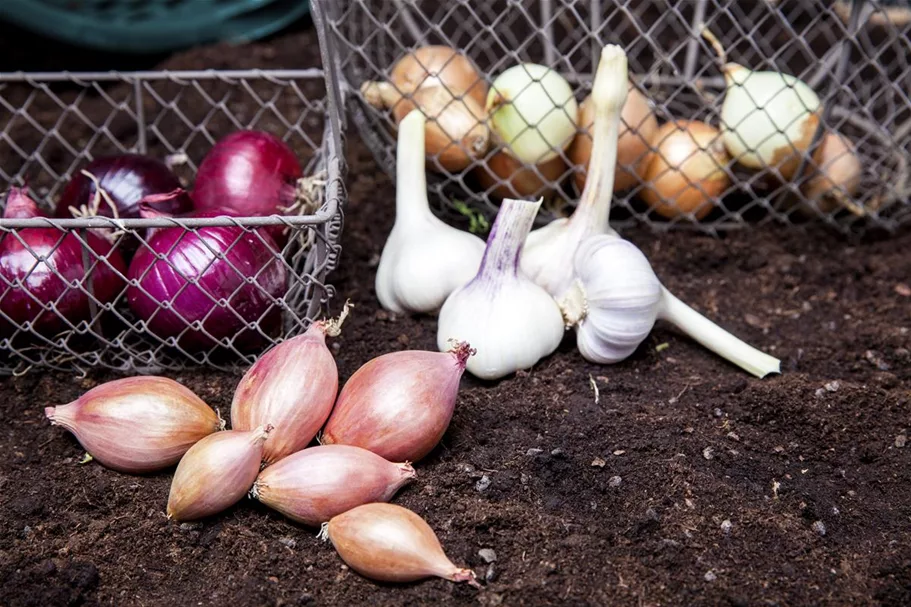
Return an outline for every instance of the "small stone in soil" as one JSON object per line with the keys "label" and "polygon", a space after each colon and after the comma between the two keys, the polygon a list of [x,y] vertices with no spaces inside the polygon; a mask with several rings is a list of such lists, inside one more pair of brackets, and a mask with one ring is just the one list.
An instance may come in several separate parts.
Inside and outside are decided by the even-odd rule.
{"label": "small stone in soil", "polygon": [[721,529],[723,533],[727,535],[730,534],[733,526],[732,522],[728,518],[721,522]]}
{"label": "small stone in soil", "polygon": [[823,386],[827,392],[837,392],[840,387],[840,382],[836,380],[834,381],[828,382]]}
{"label": "small stone in soil", "polygon": [[485,491],[491,484],[491,480],[487,475],[483,475],[475,484],[475,489],[480,492]]}
{"label": "small stone in soil", "polygon": [[564,450],[561,448],[554,448],[550,453],[551,456],[555,458],[561,459],[565,459],[566,456]]}
{"label": "small stone in soil", "polygon": [[498,576],[498,572],[494,565],[490,564],[487,569],[485,573],[485,581],[492,582],[496,580]]}
{"label": "small stone in soil", "polygon": [[543,450],[538,448],[529,448],[526,452],[526,456],[530,456],[531,457],[535,456],[543,452]]}
{"label": "small stone in soil", "polygon": [[825,536],[826,532],[826,525],[820,520],[818,520],[813,523],[811,527],[817,534],[821,536]]}
{"label": "small stone in soil", "polygon": [[704,574],[704,578],[706,582],[712,582],[716,581],[717,577],[717,576],[713,571],[709,570]]}
{"label": "small stone in soil", "polygon": [[615,488],[620,486],[622,482],[622,478],[619,476],[613,476],[609,479],[608,483],[610,487]]}
{"label": "small stone in soil", "polygon": [[602,468],[606,465],[606,461],[599,457],[595,457],[591,463],[592,468],[593,467],[598,467]]}
{"label": "small stone in soil", "polygon": [[287,537],[283,537],[278,540],[281,544],[290,549],[294,549],[296,546],[296,541],[292,538]]}
{"label": "small stone in soil", "polygon": [[714,449],[711,447],[707,447],[703,450],[702,454],[704,459],[709,460],[713,459],[714,455]]}
{"label": "small stone in soil", "polygon": [[483,548],[478,551],[478,555],[483,559],[485,563],[492,563],[496,561],[497,557],[496,553],[493,549],[487,548]]}
{"label": "small stone in soil", "polygon": [[205,525],[201,522],[185,522],[180,524],[179,528],[184,531],[189,531],[201,529]]}
{"label": "small stone in soil", "polygon": [[900,434],[895,437],[894,444],[896,448],[903,448],[906,446],[908,438],[906,434]]}

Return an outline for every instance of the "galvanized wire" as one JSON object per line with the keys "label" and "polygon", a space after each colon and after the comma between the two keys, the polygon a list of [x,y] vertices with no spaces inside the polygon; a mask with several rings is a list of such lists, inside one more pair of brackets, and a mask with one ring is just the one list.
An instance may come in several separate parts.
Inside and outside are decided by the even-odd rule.
{"label": "galvanized wire", "polygon": [[[488,84],[505,69],[521,62],[540,63],[560,72],[572,84],[578,101],[588,94],[601,47],[609,43],[620,44],[628,54],[632,82],[649,98],[659,122],[695,118],[720,127],[725,84],[715,51],[701,35],[703,24],[715,33],[725,48],[729,59],[755,70],[772,70],[794,75],[810,85],[822,100],[819,125],[794,177],[784,180],[775,166],[749,170],[735,158],[719,168],[730,176],[731,186],[713,201],[714,210],[701,220],[686,212],[668,220],[643,203],[640,194],[651,185],[640,178],[632,188],[616,194],[611,221],[619,227],[639,222],[655,229],[686,228],[712,233],[771,222],[794,225],[816,220],[848,234],[876,228],[892,231],[911,220],[911,185],[907,167],[911,150],[911,5],[893,0],[513,0],[476,2],[472,0],[317,0],[327,16],[327,37],[336,48],[336,60],[329,75],[356,99],[351,108],[354,123],[384,169],[393,175],[395,160],[395,122],[392,112],[369,105],[359,91],[365,81],[388,81],[395,61],[422,45],[441,44],[459,49],[475,62]],[[804,194],[820,169],[809,159],[827,133],[838,133],[852,143],[863,167],[857,192],[835,191],[846,203],[811,200]],[[445,171],[431,157],[429,165],[436,174],[429,184],[440,212],[454,213],[459,202],[467,201],[488,214],[495,213],[499,200],[493,193],[504,181],[484,189],[476,174],[504,144],[498,143],[463,171]],[[578,195],[571,178],[577,170],[563,151],[565,169],[557,179],[546,179],[542,192],[551,194],[542,221],[570,213]],[[649,153],[657,153],[656,142],[648,141]]]}
{"label": "galvanized wire", "polygon": [[[76,219],[0,219],[0,243],[27,243],[30,229],[60,232],[53,252],[41,257],[36,251],[26,279],[12,281],[0,277],[0,373],[22,373],[39,366],[83,372],[99,366],[123,372],[154,373],[199,365],[228,370],[246,369],[268,346],[300,333],[323,315],[335,292],[326,275],[338,264],[344,195],[341,138],[343,100],[327,103],[325,74],[319,69],[301,70],[180,71],[0,74],[0,180],[11,185],[28,185],[32,195],[50,208],[68,180],[92,159],[109,153],[138,152],[162,158],[175,153],[186,161],[175,169],[188,185],[199,162],[214,142],[234,130],[248,128],[271,132],[287,142],[303,162],[311,203],[298,215],[240,218],[113,219],[101,216]],[[125,257],[148,244],[148,228],[178,229],[181,239],[194,239],[206,247],[205,229],[232,226],[233,241],[224,252],[210,249],[209,267],[218,264],[238,283],[234,291],[217,300],[197,284],[198,276],[185,274],[165,256],[164,260],[185,282],[178,292],[193,290],[213,304],[208,316],[197,319],[182,318],[183,324],[172,334],[155,334],[127,302],[130,291],[146,294],[142,277],[132,280],[112,263],[118,251]],[[224,255],[246,239],[268,251],[270,260],[249,277]],[[49,261],[66,240],[76,238],[82,250],[81,276],[64,275]],[[46,271],[66,287],[59,299],[47,302],[27,288],[28,277]],[[264,314],[250,319],[234,306],[237,297],[252,293],[266,301]],[[114,275],[122,287],[113,297],[99,298],[94,286],[103,271]],[[26,297],[42,311],[27,320],[11,317],[13,297]],[[287,278],[279,294],[266,292],[258,278],[272,266]],[[284,226],[288,243],[280,248],[259,231],[267,226]],[[89,239],[116,234],[111,252],[100,252],[88,245]],[[65,314],[63,302],[72,296],[87,300],[88,311]],[[217,311],[240,328],[228,333],[210,322]],[[46,332],[39,321],[55,318],[57,327]],[[171,308],[176,297],[158,304],[162,310]]]}

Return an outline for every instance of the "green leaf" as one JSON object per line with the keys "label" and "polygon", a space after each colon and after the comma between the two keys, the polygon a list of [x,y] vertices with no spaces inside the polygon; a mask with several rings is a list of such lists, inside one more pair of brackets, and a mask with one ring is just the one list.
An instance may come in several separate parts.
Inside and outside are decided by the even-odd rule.
{"label": "green leaf", "polygon": [[453,205],[456,211],[469,219],[469,232],[473,234],[482,235],[486,234],[490,228],[488,220],[481,212],[471,208],[468,204],[463,201],[457,200],[453,200]]}

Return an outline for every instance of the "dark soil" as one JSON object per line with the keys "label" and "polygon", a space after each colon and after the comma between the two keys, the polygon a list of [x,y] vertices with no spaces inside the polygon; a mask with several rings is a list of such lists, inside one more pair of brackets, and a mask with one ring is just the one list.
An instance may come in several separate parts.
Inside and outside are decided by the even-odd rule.
{"label": "dark soil", "polygon": [[[766,228],[718,240],[681,232],[658,236],[639,230],[628,234],[649,256],[667,287],[730,330],[783,359],[783,375],[756,380],[661,325],[626,363],[605,367],[588,364],[574,351],[572,339],[531,371],[491,384],[465,377],[453,421],[439,449],[418,465],[419,479],[395,499],[429,521],[453,561],[472,567],[486,583],[481,591],[439,580],[399,586],[375,584],[346,569],[330,545],[316,540],[316,530],[301,527],[249,500],[198,525],[169,522],[164,513],[170,473],[136,478],[79,462],[84,452],[72,436],[44,421],[43,406],[67,402],[111,376],[81,378],[33,370],[23,377],[3,380],[0,412],[0,605],[346,605],[365,604],[780,605],[911,604],[911,444],[905,446],[911,425],[911,235],[850,245],[824,232]],[[343,261],[333,280],[341,300],[349,296],[357,306],[334,347],[343,379],[371,357],[404,348],[434,349],[434,319],[394,317],[378,309],[373,290],[375,264],[392,222],[393,186],[355,135],[349,138],[349,189]],[[238,377],[195,370],[174,376],[225,413]],[[277,44],[288,51],[313,43],[310,33]],[[483,547],[496,551],[496,561],[488,566],[477,553]],[[221,50],[247,56],[249,50]]]}

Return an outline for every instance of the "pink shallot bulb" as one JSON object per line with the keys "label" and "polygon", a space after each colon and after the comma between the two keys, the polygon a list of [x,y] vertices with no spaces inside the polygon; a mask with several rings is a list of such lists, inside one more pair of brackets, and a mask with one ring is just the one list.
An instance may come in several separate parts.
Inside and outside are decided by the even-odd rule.
{"label": "pink shallot bulb", "polygon": [[216,412],[190,390],[177,382],[163,377],[146,376],[125,378],[108,382],[91,389],[76,400],[68,404],[45,408],[45,414],[52,424],[61,426],[73,433],[89,454],[104,466],[125,473],[138,474],[154,472],[176,464],[195,443],[222,428],[223,424]]}
{"label": "pink shallot bulb", "polygon": [[338,319],[313,323],[304,334],[281,343],[267,352],[249,369],[241,380],[234,395],[231,411],[232,428],[236,430],[250,430],[269,423],[275,427],[265,448],[264,459],[265,463],[273,463],[290,454],[305,448],[312,440],[329,416],[338,391],[338,373],[336,363],[325,342],[326,335],[337,336],[348,312],[347,305]]}
{"label": "pink shallot bulb", "polygon": [[339,514],[366,503],[389,501],[401,487],[413,480],[417,474],[409,463],[394,463],[362,448],[344,445],[322,445],[299,451],[264,469],[258,476],[251,492],[251,496],[295,521],[308,525],[318,526]]}
{"label": "pink shallot bulb", "polygon": [[355,372],[344,386],[322,434],[321,443],[353,445],[367,449],[391,461],[418,461],[428,454],[440,441],[453,415],[460,381],[469,357],[475,353],[467,342],[456,343],[449,352],[411,351],[394,352],[372,359]]}
{"label": "pink shallot bulb", "polygon": [[345,563],[360,574],[371,579],[387,582],[411,582],[434,576],[456,582],[466,582],[475,587],[479,587],[472,570],[455,566],[445,554],[433,530],[420,516],[405,508],[393,504],[371,503],[350,510],[331,519],[324,527],[321,536],[330,540]]}

